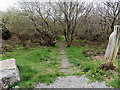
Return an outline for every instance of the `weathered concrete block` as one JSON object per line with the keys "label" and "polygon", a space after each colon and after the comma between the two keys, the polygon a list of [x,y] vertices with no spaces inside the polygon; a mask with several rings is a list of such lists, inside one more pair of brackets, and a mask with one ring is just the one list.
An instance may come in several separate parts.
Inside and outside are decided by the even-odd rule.
{"label": "weathered concrete block", "polygon": [[19,72],[19,71],[16,65],[16,60],[12,58],[13,59],[9,59],[1,61],[0,62],[0,89],[5,88],[9,87],[7,86],[14,83],[20,81]]}

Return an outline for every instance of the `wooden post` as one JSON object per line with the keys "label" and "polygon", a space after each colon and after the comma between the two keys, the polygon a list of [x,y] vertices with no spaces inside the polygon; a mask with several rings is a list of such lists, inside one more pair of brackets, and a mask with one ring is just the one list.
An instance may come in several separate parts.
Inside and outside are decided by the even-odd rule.
{"label": "wooden post", "polygon": [[120,46],[120,26],[119,25],[115,25],[117,26],[114,26],[114,30],[110,36],[109,38],[109,42],[106,50],[105,57],[106,60],[111,63],[114,61],[112,60],[115,60]]}
{"label": "wooden post", "polygon": [[113,62],[116,58],[120,45],[120,25],[116,25],[115,27],[114,25],[114,30],[110,36],[109,38],[109,42],[105,53],[105,58],[107,62],[105,62],[105,63],[100,65],[100,68],[104,70],[110,70],[110,69],[114,70],[115,68],[115,66],[113,66]]}

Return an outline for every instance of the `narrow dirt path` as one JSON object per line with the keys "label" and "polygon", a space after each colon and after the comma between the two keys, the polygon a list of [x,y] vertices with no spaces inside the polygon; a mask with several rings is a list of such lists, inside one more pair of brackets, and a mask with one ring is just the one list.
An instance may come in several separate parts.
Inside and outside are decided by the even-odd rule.
{"label": "narrow dirt path", "polygon": [[59,51],[60,49],[61,59],[62,59],[61,62],[61,66],[59,72],[61,73],[68,74],[68,76],[62,77],[58,77],[55,82],[49,85],[47,85],[43,83],[39,83],[36,87],[37,88],[109,88],[111,87],[107,87],[105,82],[104,81],[102,82],[96,82],[98,81],[90,83],[89,84],[90,80],[84,75],[80,76],[71,75],[73,76],[70,75],[69,77],[69,74],[74,74],[81,71],[78,69],[80,68],[72,67],[72,64],[70,64],[67,57],[65,53],[65,46],[63,42],[59,42],[59,47],[60,45]]}
{"label": "narrow dirt path", "polygon": [[60,71],[58,72],[67,73],[67,74],[71,72],[67,69],[70,68],[71,64],[69,63],[65,53],[65,46],[63,42],[62,41],[60,42],[59,43],[60,49],[59,47],[61,56],[62,61],[61,59],[61,64]]}
{"label": "narrow dirt path", "polygon": [[63,41],[62,41],[57,44],[59,44],[59,48],[61,56],[61,66],[59,71],[58,72],[66,74],[74,74],[80,72],[81,70],[76,67],[74,67],[72,66],[74,65],[69,62],[65,52],[65,45]]}

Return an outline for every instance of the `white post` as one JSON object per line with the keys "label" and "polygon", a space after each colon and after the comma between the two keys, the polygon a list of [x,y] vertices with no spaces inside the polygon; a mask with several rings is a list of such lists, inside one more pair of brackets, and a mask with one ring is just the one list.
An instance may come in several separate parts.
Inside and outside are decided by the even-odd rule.
{"label": "white post", "polygon": [[109,38],[109,42],[105,53],[105,58],[108,62],[112,63],[113,61],[114,60],[115,60],[120,46],[120,26],[119,25],[115,25],[117,26],[114,26],[114,30],[110,36]]}

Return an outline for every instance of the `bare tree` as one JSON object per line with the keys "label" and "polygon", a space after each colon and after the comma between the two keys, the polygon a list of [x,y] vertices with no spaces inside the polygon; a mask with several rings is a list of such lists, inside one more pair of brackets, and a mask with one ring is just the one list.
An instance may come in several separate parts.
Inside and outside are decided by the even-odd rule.
{"label": "bare tree", "polygon": [[59,20],[62,26],[63,34],[67,43],[68,48],[70,46],[71,46],[74,36],[74,33],[76,29],[77,23],[78,18],[82,16],[84,12],[85,9],[84,4],[85,3],[73,2],[57,2],[56,5],[57,3],[59,13],[60,15],[59,19],[61,20]]}
{"label": "bare tree", "polygon": [[[110,35],[111,32],[114,31],[114,26],[115,24],[119,24],[119,20],[120,10],[120,1],[119,0],[115,2],[110,0],[107,1],[100,5],[99,3],[98,7],[99,6],[97,10],[98,10],[99,17],[100,15],[102,19],[101,20],[101,26],[102,24],[104,31],[106,29],[107,30],[107,34]],[[109,32],[108,30],[109,28]]]}
{"label": "bare tree", "polygon": [[59,28],[59,24],[55,17],[55,12],[51,9],[50,4],[51,3],[41,3],[37,1],[35,2],[24,2],[22,3],[23,7],[22,5],[23,10],[26,10],[24,11],[29,13],[27,15],[29,16],[30,20],[32,20],[34,24],[35,28],[35,31],[39,34],[37,35],[41,35],[41,39],[43,42],[44,44],[45,40],[43,39],[48,39],[45,41],[48,41],[48,43],[50,46],[54,46],[55,44],[54,42],[57,36],[57,35]]}

